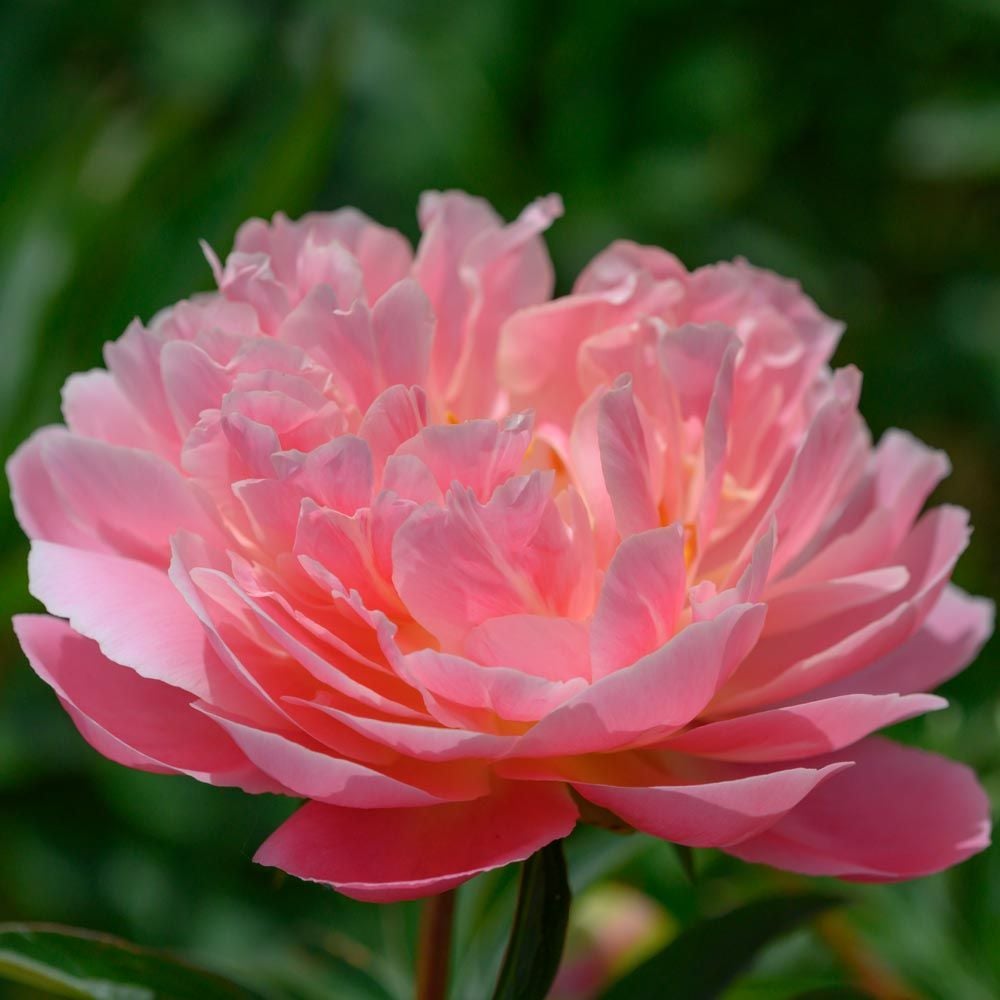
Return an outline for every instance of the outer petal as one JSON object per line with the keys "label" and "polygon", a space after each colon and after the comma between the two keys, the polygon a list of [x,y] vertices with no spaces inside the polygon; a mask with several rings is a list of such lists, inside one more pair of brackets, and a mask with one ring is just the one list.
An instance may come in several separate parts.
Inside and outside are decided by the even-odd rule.
{"label": "outer petal", "polygon": [[840,763],[821,768],[797,768],[704,784],[631,787],[574,783],[573,787],[588,800],[613,812],[635,828],[677,843],[698,847],[718,847],[734,844],[767,829],[836,772],[851,765]]}
{"label": "outer petal", "polygon": [[33,436],[11,460],[11,476],[22,524],[30,536],[113,552],[166,566],[169,555],[169,537],[175,530],[189,530],[215,542],[224,539],[223,530],[206,497],[164,460],[147,452],[75,436],[60,428],[47,428]]}
{"label": "outer petal", "polygon": [[754,762],[793,760],[841,749],[877,730],[914,716],[946,707],[946,700],[932,695],[881,695],[845,694],[840,696],[705,724],[672,737],[661,745],[664,749],[724,760]]}
{"label": "outer petal", "polygon": [[931,690],[965,668],[975,657],[993,631],[995,612],[993,602],[983,598],[971,597],[957,587],[948,585],[917,632],[900,646],[865,669],[810,693],[809,697],[829,697],[856,692],[878,695],[894,692],[908,693]]}
{"label": "outer petal", "polygon": [[970,768],[925,752],[872,738],[842,753],[809,761],[811,766],[823,766],[841,760],[853,760],[855,766],[833,778],[769,831],[728,850],[742,859],[812,875],[829,875],[860,881],[891,881],[928,875],[961,862],[990,844],[989,802]]}
{"label": "outer petal", "polygon": [[114,662],[124,664],[143,677],[163,681],[210,701],[211,690],[207,664],[209,653],[205,630],[164,573],[144,563],[105,554],[83,551],[43,541],[35,541],[29,559],[29,585],[31,593],[40,600],[51,614],[68,618],[75,631],[98,642],[103,653]]}
{"label": "outer petal", "polygon": [[75,633],[68,623],[46,616],[22,615],[15,618],[15,629],[28,660],[41,678],[53,688],[88,743],[105,756],[126,766],[148,771],[185,774],[211,784],[237,786],[249,792],[282,792],[280,785],[256,769],[221,728],[191,707],[192,696],[159,681],[146,679],[104,657],[96,643]]}
{"label": "outer petal", "polygon": [[490,869],[524,859],[553,840],[566,836],[576,823],[577,811],[563,786],[528,783],[501,784],[491,796],[470,802],[409,809],[355,810],[309,802],[267,840],[254,857],[259,864],[278,867],[299,878],[329,884],[345,895],[366,901],[389,902],[440,893]]}

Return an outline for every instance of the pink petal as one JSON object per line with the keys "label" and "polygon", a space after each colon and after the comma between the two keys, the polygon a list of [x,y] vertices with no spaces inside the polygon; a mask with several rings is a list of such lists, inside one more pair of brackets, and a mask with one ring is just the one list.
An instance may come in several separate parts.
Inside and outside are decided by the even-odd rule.
{"label": "pink petal", "polygon": [[25,653],[37,674],[54,689],[89,744],[114,761],[137,769],[170,773],[182,773],[212,784],[239,787],[248,792],[280,792],[280,786],[256,769],[223,730],[191,707],[192,696],[172,686],[145,678],[103,657],[96,643],[75,633],[67,623],[47,616],[25,615],[15,617],[15,629]]}
{"label": "pink petal", "polygon": [[455,481],[474,491],[480,503],[486,503],[497,486],[505,482],[519,470],[531,439],[531,418],[525,415],[513,414],[502,422],[480,419],[466,421],[456,425],[434,424],[425,427],[398,448],[392,460],[408,455],[417,456],[431,472],[443,495]]}
{"label": "pink petal", "polygon": [[742,859],[811,875],[829,875],[861,881],[890,881],[925,876],[956,864],[989,846],[989,802],[969,767],[925,752],[872,738],[834,756],[809,761],[810,765],[824,766],[836,760],[851,760],[855,765],[827,783],[769,831],[728,850]]}
{"label": "pink petal", "polygon": [[84,551],[44,541],[34,541],[29,559],[29,590],[53,615],[68,618],[74,630],[99,644],[103,654],[113,661],[129,667],[141,676],[173,685],[201,698],[210,699],[209,661],[211,654],[203,628],[164,572],[147,564],[106,554]]}
{"label": "pink petal", "polygon": [[309,802],[264,842],[254,858],[258,863],[283,869],[297,877],[330,885],[345,895],[366,901],[387,902],[441,893],[485,871],[523,860],[549,843],[567,835],[576,823],[577,811],[564,788],[556,785],[500,784],[490,796],[473,802],[408,809],[377,809],[355,810]]}
{"label": "pink petal", "polygon": [[367,410],[358,430],[358,436],[369,445],[375,469],[381,470],[389,456],[393,454],[402,443],[415,436],[428,423],[427,396],[421,388],[394,385],[382,392]]}
{"label": "pink petal", "polygon": [[844,694],[844,695],[705,724],[671,737],[660,745],[663,749],[723,760],[750,762],[784,761],[808,757],[841,749],[877,730],[914,716],[946,707],[947,701],[932,695],[886,695]]}
{"label": "pink petal", "polygon": [[602,469],[612,504],[619,533],[623,537],[658,527],[660,522],[654,490],[657,485],[651,466],[651,444],[648,440],[632,393],[630,377],[622,376],[602,398],[598,420],[598,435]]}
{"label": "pink petal", "polygon": [[[172,465],[150,453],[75,436],[59,428],[49,428],[34,435],[12,460],[12,478],[19,514],[23,514],[25,527],[33,537],[79,544],[87,548],[104,550],[166,567],[169,557],[169,538],[176,530],[187,530],[219,543],[226,538],[218,516],[198,487],[185,480]],[[49,539],[49,527],[55,535]]]}
{"label": "pink petal", "polygon": [[144,414],[129,401],[112,375],[104,370],[93,370],[71,375],[62,388],[62,412],[68,428],[76,435],[103,441],[109,444],[142,449],[167,456],[175,451],[165,447],[165,443],[147,424]]}
{"label": "pink petal", "polygon": [[400,722],[389,719],[379,719],[359,715],[317,702],[306,702],[300,699],[287,699],[298,705],[328,716],[364,736],[402,754],[430,762],[458,760],[470,758],[493,759],[501,756],[512,748],[514,737],[439,726]]}
{"label": "pink petal", "polygon": [[376,302],[372,311],[372,328],[379,367],[383,383],[389,386],[400,384],[407,387],[424,384],[426,378],[434,332],[435,321],[430,302],[420,285],[414,279],[407,279],[394,285]]}
{"label": "pink petal", "polygon": [[574,789],[587,799],[609,810],[637,829],[674,842],[695,847],[727,847],[766,830],[785,815],[831,776],[850,765],[843,762],[818,769],[798,768],[704,784],[637,787],[573,783]]}
{"label": "pink petal", "polygon": [[348,391],[359,408],[364,410],[376,396],[376,351],[369,308],[360,300],[343,309],[339,309],[334,293],[324,284],[312,289],[283,321],[278,335],[282,342],[301,348],[331,371],[337,379],[337,383]]}
{"label": "pink petal", "polygon": [[486,667],[509,666],[528,674],[556,681],[564,681],[576,678],[590,679],[591,671],[587,625],[567,618],[530,615],[512,615],[487,620],[470,632],[465,641],[465,654]]}
{"label": "pink petal", "polygon": [[756,639],[764,620],[764,605],[736,605],[710,621],[690,624],[659,649],[625,669],[609,674],[559,708],[551,712],[521,738],[516,753],[517,757],[550,756],[610,751],[638,744],[649,744],[688,723],[706,707],[721,684],[734,671]]}
{"label": "pink petal", "polygon": [[313,749],[279,733],[265,731],[244,723],[207,706],[199,706],[199,710],[221,726],[254,764],[280,784],[287,792],[320,802],[352,808],[376,809],[403,808],[433,804],[442,799],[357,762],[340,758],[318,749]]}
{"label": "pink petal", "polygon": [[829,697],[858,692],[877,695],[895,692],[907,693],[931,690],[959,672],[972,662],[993,631],[995,612],[994,604],[987,599],[971,597],[955,586],[947,585],[918,630],[908,640],[868,667],[810,693],[814,697]]}
{"label": "pink petal", "polygon": [[827,621],[821,626],[763,638],[729,686],[713,704],[713,713],[722,714],[787,701],[860,671],[907,640],[931,610],[946,585],[955,561],[968,542],[967,513],[959,508],[943,506],[928,512],[918,523],[896,555],[909,574],[909,581],[901,591]]}
{"label": "pink petal", "polygon": [[594,681],[627,666],[661,646],[671,637],[685,598],[687,570],[685,565],[683,534],[677,525],[632,535],[618,547],[605,575],[591,629],[591,651]]}
{"label": "pink petal", "polygon": [[[546,538],[554,511],[546,481],[538,473],[528,477],[513,479],[496,491],[490,502],[482,506],[466,488],[450,489],[445,508],[426,506],[414,512],[398,530],[393,543],[393,578],[396,589],[414,618],[450,648],[460,648],[466,632],[490,618],[519,613],[545,613],[548,609],[546,602],[559,596],[552,591],[542,595],[537,574],[552,573],[559,554],[555,545]],[[535,539],[542,539],[536,550]]]}
{"label": "pink petal", "polygon": [[473,715],[460,712],[462,708],[488,713],[500,720],[515,722],[533,722],[547,715],[586,687],[586,682],[580,676],[563,681],[551,680],[508,667],[498,666],[486,667],[462,657],[438,652],[432,649],[422,649],[405,655],[402,668],[410,680],[431,697],[427,708],[447,725],[466,726]]}

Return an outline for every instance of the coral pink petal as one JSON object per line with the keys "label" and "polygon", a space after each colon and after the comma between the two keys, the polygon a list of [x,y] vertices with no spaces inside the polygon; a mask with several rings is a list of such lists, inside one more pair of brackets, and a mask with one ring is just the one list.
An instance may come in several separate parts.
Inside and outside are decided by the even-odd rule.
{"label": "coral pink petal", "polygon": [[378,902],[412,899],[444,892],[481,873],[521,860],[572,831],[578,813],[563,785],[505,784],[499,784],[490,796],[471,802],[410,809],[348,809],[311,802],[298,811],[263,844],[254,858],[260,864],[277,867],[302,879],[328,884],[354,899]]}
{"label": "coral pink petal", "polygon": [[809,761],[810,766],[825,766],[835,760],[853,761],[855,766],[836,776],[765,833],[728,850],[742,859],[811,875],[829,875],[861,881],[891,881],[928,875],[956,864],[989,845],[990,804],[972,772],[968,767],[925,752],[873,737],[840,754]]}
{"label": "coral pink petal", "polygon": [[585,624],[568,618],[527,615],[512,615],[488,620],[471,631],[465,641],[465,655],[488,667],[509,666],[528,674],[555,681],[566,681],[575,678],[591,679],[588,631]]}
{"label": "coral pink petal", "polygon": [[689,625],[663,646],[627,668],[608,675],[548,715],[519,740],[516,757],[551,756],[610,751],[644,743],[651,743],[688,723],[702,711],[757,638],[764,619],[764,605],[736,605],[712,620]]}
{"label": "coral pink petal", "polygon": [[171,773],[182,773],[216,785],[236,786],[250,792],[282,792],[281,785],[257,770],[225,732],[191,706],[192,695],[158,681],[146,679],[104,657],[96,643],[78,634],[64,621],[41,615],[23,615],[15,617],[15,630],[30,663],[40,677],[54,689],[89,744],[108,758],[137,769]]}
{"label": "coral pink petal", "polygon": [[833,764],[822,768],[803,767],[705,784],[635,787],[574,783],[573,788],[586,799],[611,811],[635,828],[673,842],[695,847],[726,847],[758,834],[770,827],[808,796],[820,785],[849,764]]}
{"label": "coral pink petal", "polygon": [[814,756],[843,748],[879,729],[914,716],[946,707],[947,701],[936,696],[923,694],[897,695],[844,694],[840,696],[705,724],[669,738],[661,744],[663,749],[722,760],[749,762],[785,761]]}
{"label": "coral pink petal", "polygon": [[687,582],[683,533],[678,525],[632,535],[619,546],[605,574],[590,632],[593,679],[597,680],[627,666],[663,645],[673,634],[675,624],[684,602]]}

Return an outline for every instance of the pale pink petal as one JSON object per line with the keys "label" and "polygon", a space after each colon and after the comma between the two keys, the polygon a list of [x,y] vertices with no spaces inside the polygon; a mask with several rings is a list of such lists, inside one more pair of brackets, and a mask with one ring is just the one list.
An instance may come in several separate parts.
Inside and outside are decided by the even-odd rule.
{"label": "pale pink petal", "polygon": [[852,761],[855,765],[829,781],[767,832],[728,850],[742,859],[811,875],[829,875],[861,881],[891,881],[925,876],[956,864],[988,846],[990,832],[989,803],[973,773],[968,767],[925,752],[872,738],[836,755],[809,761],[810,766],[825,766],[839,760]]}
{"label": "pale pink petal", "polygon": [[143,410],[138,409],[129,401],[112,375],[104,370],[94,370],[84,373],[72,374],[62,388],[62,412],[69,430],[76,435],[103,441],[110,444],[138,448],[176,458],[176,449],[167,448],[164,441],[147,424]]}
{"label": "pale pink petal", "polygon": [[421,388],[395,385],[383,391],[366,411],[358,430],[358,436],[367,443],[371,452],[375,469],[380,473],[386,461],[402,443],[415,436],[428,423],[427,396]]}
{"label": "pale pink petal", "polygon": [[219,519],[205,496],[164,460],[150,453],[75,436],[60,428],[48,428],[34,435],[12,460],[12,479],[19,513],[24,515],[25,527],[34,538],[47,538],[46,525],[51,525],[56,534],[51,538],[166,566],[169,556],[169,537],[175,530],[188,530],[218,542],[226,538]]}
{"label": "pale pink petal", "polygon": [[628,279],[635,280],[640,276],[647,276],[656,280],[682,279],[687,276],[687,271],[677,257],[661,248],[641,245],[629,240],[617,240],[599,254],[583,269],[574,286],[574,293],[583,294],[617,289]]}
{"label": "pale pink petal", "polygon": [[440,805],[414,809],[356,810],[311,803],[303,807],[265,842],[254,857],[258,863],[280,868],[300,878],[331,885],[343,894],[366,901],[387,902],[441,893],[483,872],[524,859],[572,830],[577,818],[577,811],[563,786],[500,784],[489,797],[467,803]]}
{"label": "pale pink petal", "polygon": [[430,302],[420,285],[414,279],[407,279],[394,285],[376,302],[372,311],[372,329],[378,365],[385,386],[401,384],[407,387],[422,384],[426,378],[434,335],[435,320]]}
{"label": "pale pink petal", "polygon": [[347,307],[339,308],[334,294],[327,286],[319,285],[312,289],[283,321],[278,335],[283,342],[301,348],[330,370],[336,376],[338,386],[346,390],[357,406],[365,409],[376,396],[376,350],[369,308],[360,300]]}
{"label": "pale pink petal", "polygon": [[487,503],[497,486],[511,478],[519,470],[531,439],[531,420],[528,415],[514,414],[501,423],[491,420],[471,420],[456,424],[433,424],[425,427],[399,447],[393,457],[393,462],[401,456],[412,455],[418,457],[431,472],[442,494],[456,481],[472,489],[481,503]]}
{"label": "pale pink petal", "polygon": [[393,577],[396,589],[415,619],[446,644],[459,647],[466,633],[484,620],[505,615],[542,612],[553,595],[542,593],[534,569],[540,571],[558,555],[547,546],[533,553],[533,541],[546,533],[546,520],[552,508],[543,480],[535,474],[522,480],[511,480],[485,505],[480,505],[473,494],[463,488],[450,490],[445,508],[425,507],[415,511],[396,533],[393,548]]}

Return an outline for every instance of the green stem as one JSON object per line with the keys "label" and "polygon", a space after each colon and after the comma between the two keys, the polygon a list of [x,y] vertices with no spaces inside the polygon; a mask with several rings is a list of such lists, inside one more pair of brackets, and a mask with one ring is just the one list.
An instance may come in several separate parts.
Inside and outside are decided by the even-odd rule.
{"label": "green stem", "polygon": [[456,890],[450,890],[428,899],[424,904],[420,920],[418,950],[416,966],[417,978],[417,1000],[447,1000],[451,946]]}
{"label": "green stem", "polygon": [[561,841],[556,841],[536,853],[523,864],[517,905],[512,930],[492,1000],[545,1000],[558,970],[566,935],[571,898],[564,855]]}

